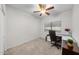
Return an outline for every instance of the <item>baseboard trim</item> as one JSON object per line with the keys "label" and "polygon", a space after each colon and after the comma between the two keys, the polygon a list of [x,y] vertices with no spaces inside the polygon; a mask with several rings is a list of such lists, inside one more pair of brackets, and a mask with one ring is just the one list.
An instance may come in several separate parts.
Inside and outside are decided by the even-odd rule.
{"label": "baseboard trim", "polygon": [[[29,41],[25,42],[24,42],[15,46],[10,48],[4,49],[4,51],[8,51],[6,50],[10,49],[14,48],[18,46],[26,43],[29,42]],[[30,41],[34,40],[39,39],[44,39],[40,37],[39,37],[31,40]]]}

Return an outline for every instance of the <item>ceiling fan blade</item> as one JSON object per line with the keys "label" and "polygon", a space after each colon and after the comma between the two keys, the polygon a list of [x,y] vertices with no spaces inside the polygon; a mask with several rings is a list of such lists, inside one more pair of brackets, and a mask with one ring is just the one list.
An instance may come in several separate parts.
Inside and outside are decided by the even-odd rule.
{"label": "ceiling fan blade", "polygon": [[46,12],[45,13],[46,15],[50,15],[50,13]]}
{"label": "ceiling fan blade", "polygon": [[54,6],[50,7],[45,10],[50,10],[54,8]]}
{"label": "ceiling fan blade", "polygon": [[40,17],[42,14],[41,12]]}
{"label": "ceiling fan blade", "polygon": [[38,4],[40,9],[41,9],[41,10],[46,8],[46,4]]}
{"label": "ceiling fan blade", "polygon": [[41,11],[35,11],[32,13],[36,13]]}
{"label": "ceiling fan blade", "polygon": [[40,8],[41,6],[42,8],[42,4],[38,4]]}
{"label": "ceiling fan blade", "polygon": [[42,4],[42,8],[45,9],[46,8],[46,4]]}

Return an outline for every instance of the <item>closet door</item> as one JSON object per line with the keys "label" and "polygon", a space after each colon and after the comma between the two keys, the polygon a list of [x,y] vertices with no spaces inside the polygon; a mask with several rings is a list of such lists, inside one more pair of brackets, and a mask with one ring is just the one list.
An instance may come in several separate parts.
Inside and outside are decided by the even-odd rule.
{"label": "closet door", "polygon": [[4,54],[4,16],[3,12],[2,5],[0,5],[0,55]]}

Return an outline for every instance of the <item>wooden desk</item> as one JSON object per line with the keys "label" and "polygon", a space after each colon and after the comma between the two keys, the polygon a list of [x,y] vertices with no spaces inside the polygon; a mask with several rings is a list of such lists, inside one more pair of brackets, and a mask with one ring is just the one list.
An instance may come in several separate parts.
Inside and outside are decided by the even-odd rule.
{"label": "wooden desk", "polygon": [[62,43],[63,41],[62,46],[63,44],[62,49],[62,54],[65,55],[79,55],[79,49],[76,43],[73,44],[74,48],[73,46],[73,50],[69,50],[67,46],[67,41],[63,40]]}

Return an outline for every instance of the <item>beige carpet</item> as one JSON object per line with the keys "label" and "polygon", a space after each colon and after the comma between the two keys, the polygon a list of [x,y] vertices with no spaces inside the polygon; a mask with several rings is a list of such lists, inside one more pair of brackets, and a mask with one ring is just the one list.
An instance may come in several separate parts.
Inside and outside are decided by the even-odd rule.
{"label": "beige carpet", "polygon": [[5,50],[5,55],[61,55],[61,49],[57,49],[54,45],[52,48],[50,42],[45,42],[44,39],[36,39],[38,40],[33,40],[29,42],[23,44],[13,48],[11,48],[6,51]]}

